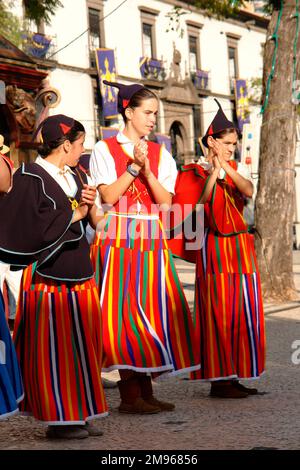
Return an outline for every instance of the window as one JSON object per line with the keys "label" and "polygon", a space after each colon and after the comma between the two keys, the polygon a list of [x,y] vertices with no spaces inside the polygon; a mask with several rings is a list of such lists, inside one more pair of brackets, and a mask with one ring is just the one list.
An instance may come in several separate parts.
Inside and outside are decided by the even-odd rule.
{"label": "window", "polygon": [[203,25],[199,23],[192,21],[186,21],[187,27],[188,40],[189,60],[189,65],[190,71],[193,75],[198,69],[199,71],[201,67],[200,60],[200,32]]}
{"label": "window", "polygon": [[236,78],[237,76],[236,56],[236,49],[232,47],[229,47],[228,49],[229,61],[229,72],[230,78]]}
{"label": "window", "polygon": [[203,135],[201,123],[201,105],[198,105],[198,104],[193,106],[193,117],[194,137],[194,146],[195,160],[197,161],[202,154],[203,156],[203,153],[201,147],[199,143],[199,138]]}
{"label": "window", "polygon": [[159,11],[146,7],[138,7],[141,13],[142,45],[142,53],[143,57],[155,59],[157,58],[156,41],[156,37],[155,28],[156,18],[159,13]]}
{"label": "window", "polygon": [[238,41],[240,37],[240,36],[235,35],[227,33],[228,56],[229,72],[229,79],[230,93],[233,94],[234,92],[234,79],[239,77],[238,60]]}
{"label": "window", "polygon": [[198,57],[198,38],[194,36],[189,36],[189,58],[190,70],[191,72],[195,72],[198,68],[199,70]]}
{"label": "window", "polygon": [[145,23],[142,24],[143,36],[143,56],[146,57],[152,58],[154,57],[153,50],[152,29],[152,25]]}
{"label": "window", "polygon": [[104,40],[103,35],[104,37],[103,31],[101,25],[104,24],[100,21],[102,12],[100,10],[93,8],[88,8],[89,33],[89,37],[90,59],[90,67],[96,67],[95,53],[94,52],[97,48],[104,47]]}

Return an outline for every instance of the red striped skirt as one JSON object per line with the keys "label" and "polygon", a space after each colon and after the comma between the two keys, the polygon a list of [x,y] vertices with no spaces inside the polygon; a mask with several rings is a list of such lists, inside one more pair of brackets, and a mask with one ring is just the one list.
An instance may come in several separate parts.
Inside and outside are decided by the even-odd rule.
{"label": "red striped skirt", "polygon": [[106,222],[90,251],[96,274],[96,282],[99,288],[103,323],[104,359],[103,366],[105,370],[118,369],[130,369],[142,372],[160,372],[167,371],[173,374],[199,368],[199,359],[194,338],[194,327],[190,311],[169,250],[158,217],[141,219],[109,214],[106,218]]}
{"label": "red striped skirt", "polygon": [[196,268],[195,318],[198,344],[201,357],[201,370],[191,376],[196,379],[214,380],[232,378],[257,378],[264,372],[265,364],[265,338],[263,306],[261,292],[260,280],[252,236],[246,233],[228,237],[222,237],[211,232],[205,232],[204,245],[198,256]]}
{"label": "red striped skirt", "polygon": [[105,415],[108,412],[101,379],[102,350],[102,330],[99,298],[94,279],[79,283],[62,283],[34,274],[32,279],[32,266],[24,270],[23,287],[18,308],[14,333],[14,341],[24,383],[25,397],[20,410],[32,414],[37,419],[53,424],[84,424],[86,420]]}

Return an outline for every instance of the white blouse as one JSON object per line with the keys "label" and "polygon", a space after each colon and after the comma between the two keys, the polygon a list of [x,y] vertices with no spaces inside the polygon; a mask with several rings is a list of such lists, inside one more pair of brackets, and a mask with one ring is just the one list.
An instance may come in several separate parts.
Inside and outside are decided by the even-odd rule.
{"label": "white blouse", "polygon": [[[95,146],[90,159],[90,172],[94,185],[98,187],[101,184],[109,185],[118,180],[114,160],[105,141],[99,141]],[[176,163],[174,159],[164,146],[161,148],[161,156],[158,169],[158,180],[167,191],[174,194],[175,183],[177,176],[177,170]],[[123,150],[129,157],[133,158],[134,143],[127,138],[122,132],[119,132],[117,136],[117,140],[121,145]]]}
{"label": "white blouse", "polygon": [[78,190],[76,182],[74,178],[74,173],[70,167],[65,165],[63,170],[51,163],[47,161],[40,156],[38,156],[35,162],[43,168],[56,181],[65,193],[67,197],[74,198]]}

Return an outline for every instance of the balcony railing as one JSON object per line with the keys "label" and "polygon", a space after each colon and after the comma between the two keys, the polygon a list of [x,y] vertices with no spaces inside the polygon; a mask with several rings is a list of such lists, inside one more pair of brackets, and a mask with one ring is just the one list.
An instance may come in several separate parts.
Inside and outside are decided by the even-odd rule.
{"label": "balcony railing", "polygon": [[163,61],[146,57],[142,57],[141,56],[139,65],[141,74],[142,77],[149,80],[155,80],[164,81],[166,78],[166,73],[165,69],[163,65]]}
{"label": "balcony railing", "polygon": [[194,71],[196,72],[191,72],[191,79],[193,83],[197,90],[209,90],[211,89],[210,78],[210,73],[209,71],[199,70]]}
{"label": "balcony railing", "polygon": [[23,51],[28,55],[33,57],[37,59],[46,59],[55,53],[54,37],[47,36],[43,34],[29,31],[22,32],[22,41],[23,39],[22,47]]}

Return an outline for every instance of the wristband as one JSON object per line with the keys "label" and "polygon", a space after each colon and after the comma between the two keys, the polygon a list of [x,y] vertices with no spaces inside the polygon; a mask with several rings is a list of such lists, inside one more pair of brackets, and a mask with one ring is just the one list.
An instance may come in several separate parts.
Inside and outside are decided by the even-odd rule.
{"label": "wristband", "polygon": [[126,171],[132,175],[132,176],[136,178],[139,174],[139,171],[138,171],[131,167],[133,166],[131,164],[127,166]]}

